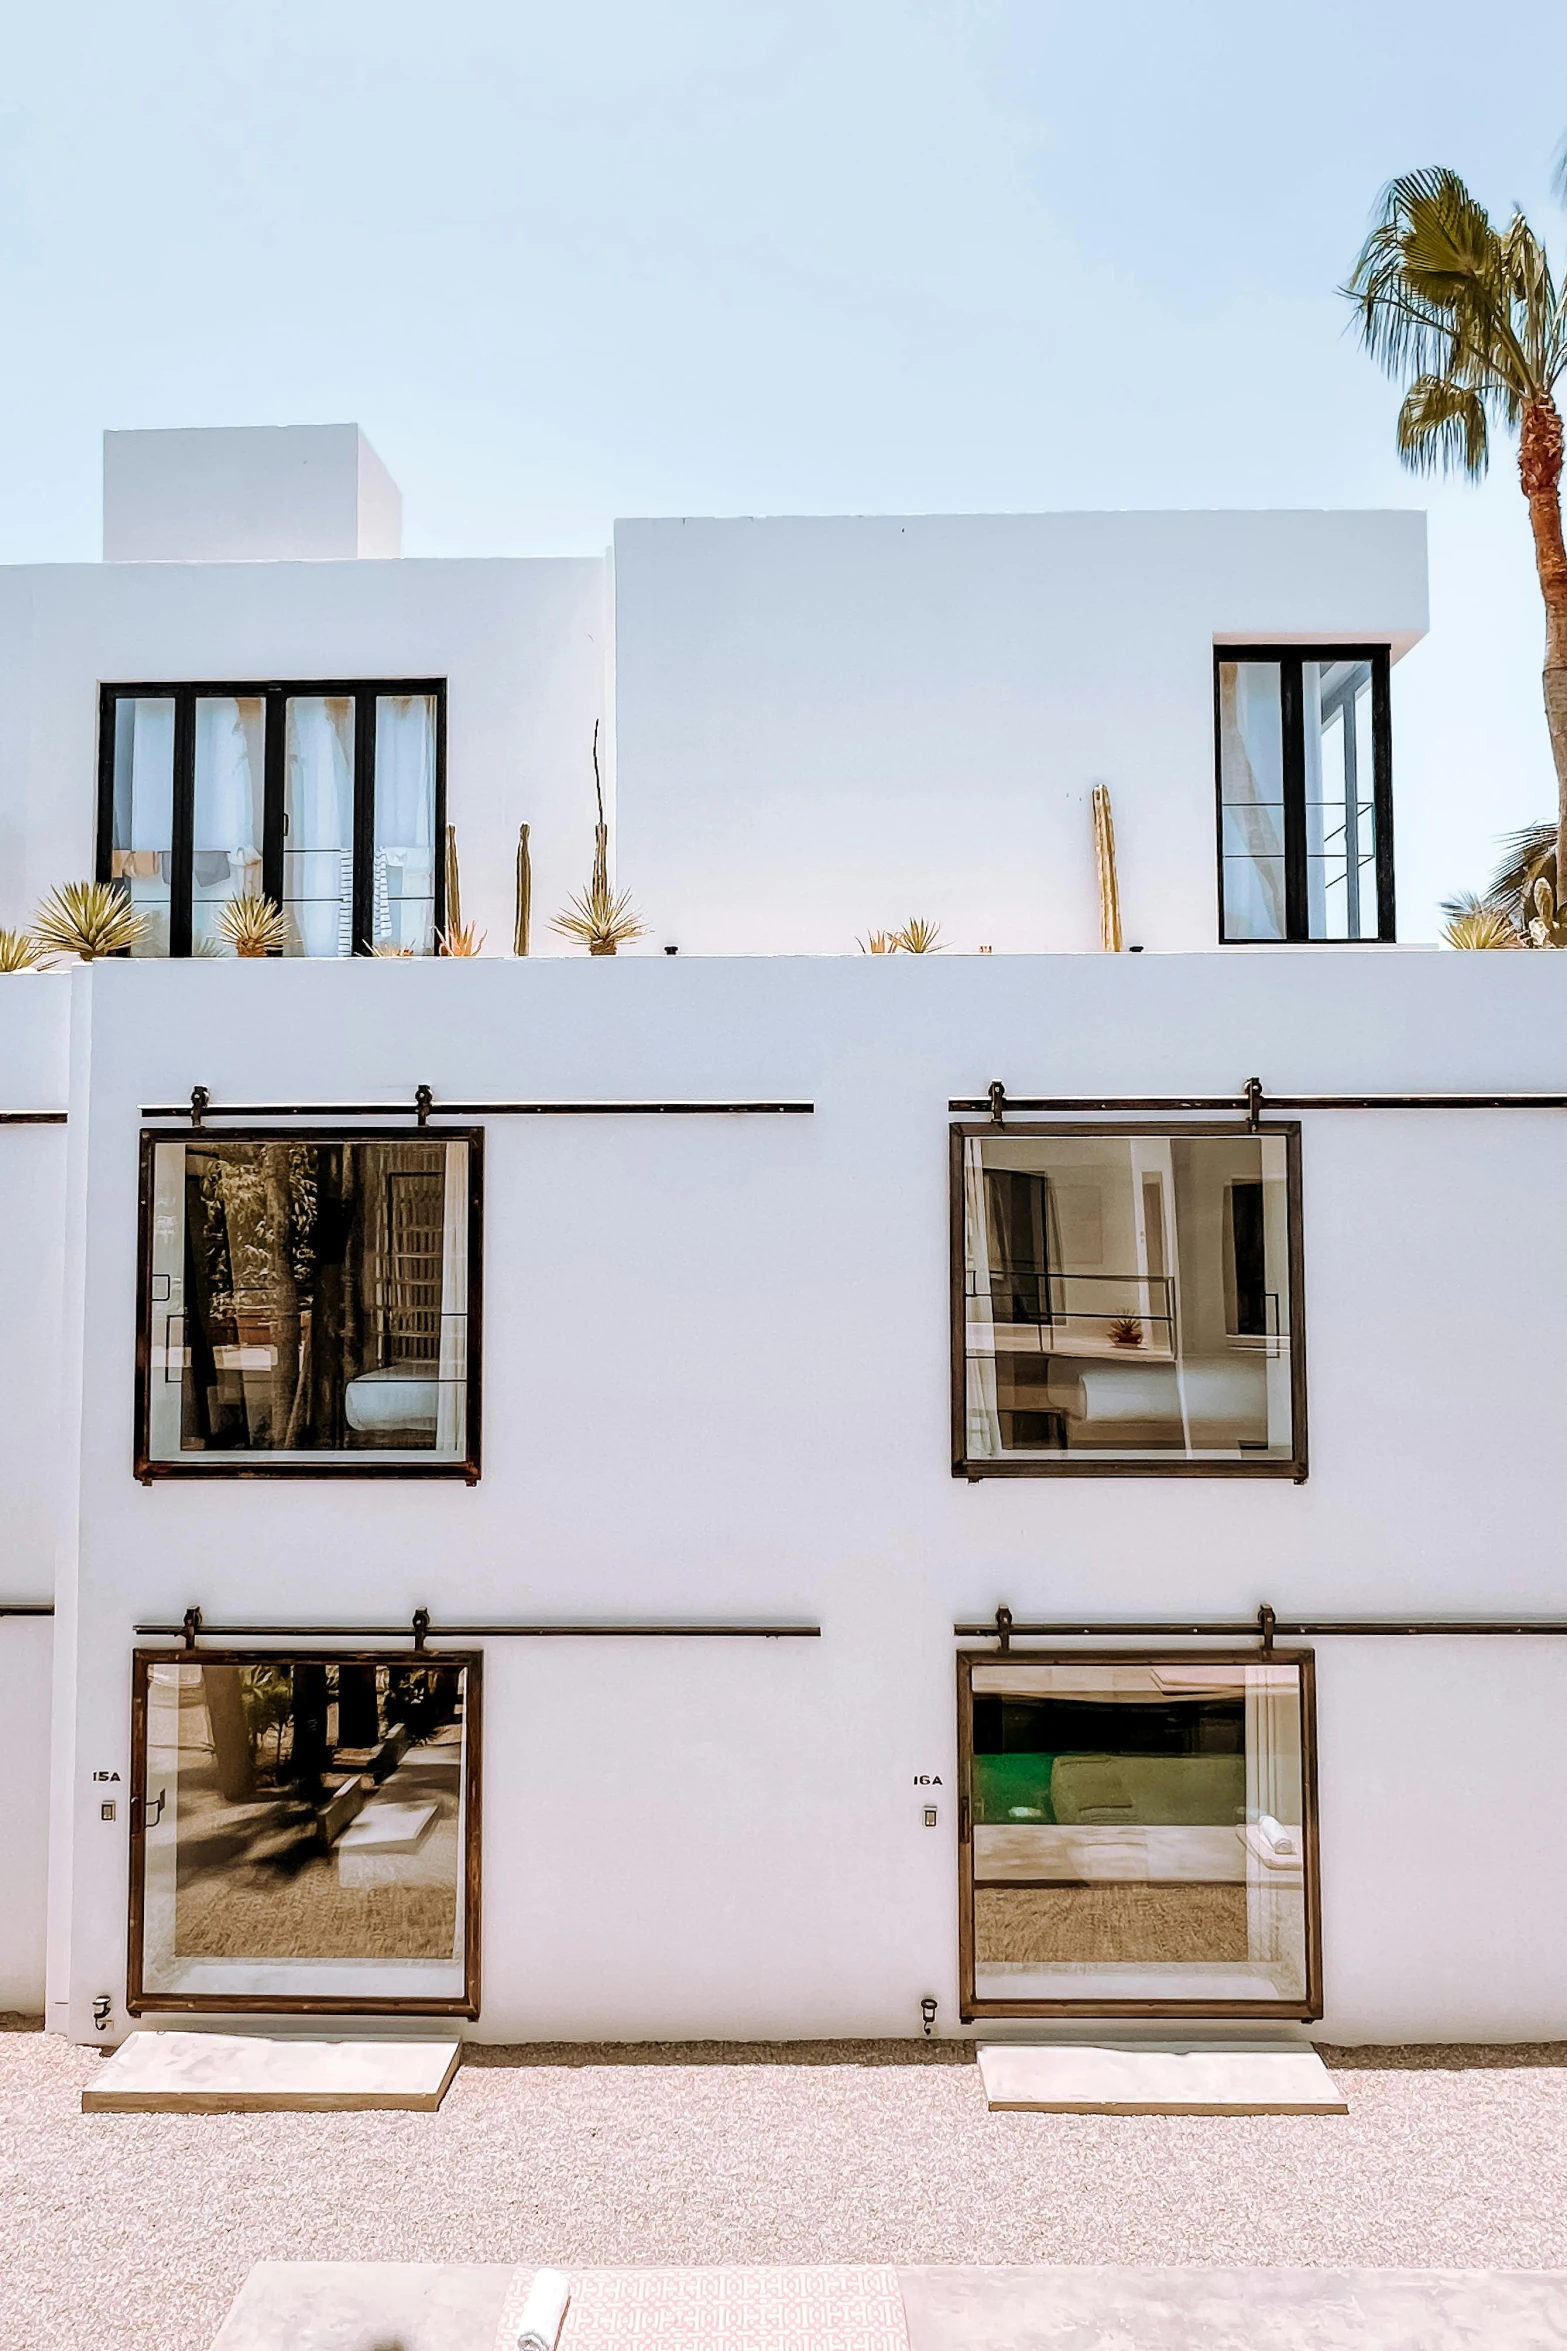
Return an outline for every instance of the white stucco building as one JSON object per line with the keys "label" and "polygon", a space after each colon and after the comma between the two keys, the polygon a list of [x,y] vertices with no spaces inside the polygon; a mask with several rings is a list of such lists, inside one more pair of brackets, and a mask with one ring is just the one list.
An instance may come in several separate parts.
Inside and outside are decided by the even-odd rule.
{"label": "white stucco building", "polygon": [[[1263,514],[629,522],[603,561],[410,562],[396,555],[397,493],[357,434],[110,436],[103,564],[0,572],[0,923],[82,874],[120,881],[150,924],[131,956],[0,981],[3,1596],[56,1609],[0,1621],[8,1806],[0,1997],[85,2040],[158,2016],[460,2016],[484,2039],[861,2036],[935,2029],[1266,2031],[1350,2040],[1559,2038],[1567,2013],[1561,1837],[1549,1801],[1567,1747],[1567,1645],[1530,1625],[1556,1619],[1562,1111],[1559,971],[1550,955],[1451,956],[1397,943],[1391,666],[1427,625],[1419,517]],[[614,960],[590,959],[546,926],[593,864],[595,726],[612,864],[649,928]],[[260,886],[286,906],[288,950],[255,962],[198,951],[226,897]],[[449,824],[479,959],[364,953],[441,927]],[[1113,807],[1125,953],[1103,953],[1091,792]],[[855,941],[917,915],[941,922],[948,953],[865,955]],[[529,826],[531,952],[514,957],[518,827]]]}

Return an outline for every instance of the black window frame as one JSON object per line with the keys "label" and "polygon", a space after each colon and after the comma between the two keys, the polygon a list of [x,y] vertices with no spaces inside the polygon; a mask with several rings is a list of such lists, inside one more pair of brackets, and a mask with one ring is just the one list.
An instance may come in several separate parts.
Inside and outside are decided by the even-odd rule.
{"label": "black window frame", "polygon": [[360,678],[352,679],[193,680],[100,684],[97,759],[98,793],[95,864],[99,882],[113,879],[114,784],[117,704],[122,700],[171,699],[175,706],[170,853],[169,960],[192,957],[194,876],[195,704],[199,698],[260,699],[264,706],[264,802],[261,885],[263,894],[282,906],[284,883],[285,710],[290,697],[351,698],[355,709],[352,935],[354,956],[371,953],[374,886],[376,700],[388,696],[430,696],[435,704],[434,885],[433,931],[438,940],[446,925],[445,881],[447,684],[446,678]]}
{"label": "black window frame", "polygon": [[[1388,644],[1281,643],[1214,643],[1213,701],[1219,943],[1255,946],[1395,943],[1396,935],[1390,696],[1391,649]],[[1372,730],[1377,924],[1374,939],[1366,933],[1358,940],[1315,939],[1309,930],[1302,665],[1306,662],[1368,662],[1372,676]],[[1285,856],[1285,937],[1281,940],[1232,937],[1226,929],[1226,917],[1220,668],[1221,663],[1267,663],[1280,669]]]}
{"label": "black window frame", "polygon": [[[481,1476],[483,1328],[483,1126],[444,1126],[421,1128],[342,1124],[298,1127],[238,1124],[217,1130],[141,1129],[137,1253],[133,1475],[143,1488],[160,1481],[188,1479],[457,1479],[474,1486]],[[195,1140],[210,1142],[387,1143],[418,1139],[468,1145],[467,1250],[468,1279],[465,1450],[462,1459],[378,1461],[373,1453],[323,1462],[302,1454],[217,1460],[197,1454],[173,1459],[152,1456],[151,1413],[154,1221],[156,1182],[155,1154],[157,1145]]]}
{"label": "black window frame", "polygon": [[[1284,1479],[1303,1485],[1309,1476],[1307,1363],[1303,1219],[1302,1124],[1298,1119],[1245,1123],[1137,1118],[1116,1121],[1008,1120],[1002,1129],[988,1121],[956,1121],[949,1128],[949,1282],[951,1473],[955,1479],[1036,1478]],[[968,1453],[964,1149],[968,1139],[995,1139],[1003,1134],[1008,1139],[1084,1137],[1274,1138],[1284,1141],[1286,1162],[1287,1266],[1291,1337],[1290,1382],[1292,1452],[1287,1458],[1102,1460],[1088,1456],[975,1458]]]}

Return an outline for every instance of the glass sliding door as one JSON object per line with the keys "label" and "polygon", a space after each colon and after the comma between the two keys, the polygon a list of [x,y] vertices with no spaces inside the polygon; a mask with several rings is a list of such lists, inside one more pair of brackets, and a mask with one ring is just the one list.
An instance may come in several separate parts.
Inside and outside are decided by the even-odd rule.
{"label": "glass sliding door", "polygon": [[355,705],[350,697],[292,696],[287,699],[285,724],[282,906],[291,926],[288,953],[308,957],[347,957],[353,950],[355,799]]}
{"label": "glass sliding door", "polygon": [[1354,939],[1377,935],[1376,820],[1372,669],[1369,661],[1302,662],[1308,921],[1311,938]]}
{"label": "glass sliding door", "polygon": [[1320,2013],[1312,1665],[1309,1654],[1274,1652],[1265,1657],[1108,1655],[959,1657],[963,2013],[1244,2013],[1309,2016]]}
{"label": "glass sliding door", "polygon": [[1225,936],[1236,939],[1276,941],[1286,938],[1283,734],[1280,673],[1277,663],[1222,662],[1219,667],[1219,757]]}
{"label": "glass sliding door", "polygon": [[1016,1126],[953,1129],[953,1430],[955,1475],[1280,1474],[1302,1478],[1306,1467],[1298,1128]]}
{"label": "glass sliding door", "polygon": [[381,695],[375,702],[375,834],[370,943],[397,947],[419,955],[432,953],[435,942],[435,781],[437,757],[438,705],[432,695]]}
{"label": "glass sliding door", "polygon": [[262,846],[264,831],[264,706],[261,696],[198,696],[195,701],[192,863],[192,949],[198,953],[231,953],[215,923],[223,906],[235,897],[262,894]]}
{"label": "glass sliding door", "polygon": [[1386,647],[1220,647],[1214,655],[1215,740],[1218,797],[1221,941],[1257,943],[1391,940],[1396,937],[1392,835],[1389,651]]}
{"label": "glass sliding door", "polygon": [[255,2011],[478,2013],[479,1655],[293,1652],[137,1652],[134,1667],[129,2008],[133,2011]]}
{"label": "glass sliding door", "polygon": [[170,929],[174,839],[175,702],[172,696],[126,696],[114,702],[108,734],[110,804],[108,871],[99,878],[117,881],[149,924],[145,936],[130,952],[137,957],[163,957],[171,952]]}
{"label": "glass sliding door", "polygon": [[121,883],[152,924],[138,955],[228,954],[218,918],[233,897],[261,894],[283,909],[287,923],[286,955],[336,959],[382,947],[431,954],[444,919],[445,682],[429,679],[330,683],[184,684],[150,689],[106,685],[100,691],[98,876]]}

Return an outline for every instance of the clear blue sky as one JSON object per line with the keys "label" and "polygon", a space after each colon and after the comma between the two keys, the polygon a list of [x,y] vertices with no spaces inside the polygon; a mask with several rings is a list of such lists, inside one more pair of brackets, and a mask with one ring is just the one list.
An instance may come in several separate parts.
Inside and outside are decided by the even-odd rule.
{"label": "clear blue sky", "polygon": [[1402,167],[1446,161],[1496,209],[1521,200],[1567,260],[1567,222],[1549,181],[1567,124],[1567,7],[1527,0],[1492,18],[1466,1],[1321,0],[1312,10],[1161,0],[945,0],[577,0],[255,2],[87,4],[10,13],[0,108],[0,561],[94,557],[103,426],[359,420],[404,488],[409,553],[577,551],[601,547],[615,514],[1015,510],[1108,506],[1423,504],[1432,512],[1433,638],[1399,672],[1396,732],[1406,933],[1430,932],[1443,888],[1483,877],[1496,834],[1554,804],[1538,690],[1540,627],[1523,507],[1506,451],[1485,491],[1412,481],[1392,455],[1393,393],[1348,340],[1336,296],[1381,183]]}

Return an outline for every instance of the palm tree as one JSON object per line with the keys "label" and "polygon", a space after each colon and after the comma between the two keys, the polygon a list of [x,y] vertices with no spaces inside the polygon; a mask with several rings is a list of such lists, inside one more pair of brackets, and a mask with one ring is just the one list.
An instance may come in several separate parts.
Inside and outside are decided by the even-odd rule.
{"label": "palm tree", "polygon": [[1557,289],[1545,249],[1520,212],[1500,230],[1454,171],[1429,167],[1392,180],[1343,295],[1355,304],[1360,335],[1369,353],[1406,387],[1396,426],[1399,455],[1413,471],[1459,468],[1475,480],[1487,472],[1491,429],[1499,422],[1518,434],[1520,484],[1528,504],[1546,623],[1544,703],[1558,785],[1557,871],[1567,873],[1567,556],[1560,501],[1564,429],[1554,390],[1567,365],[1567,293]]}

